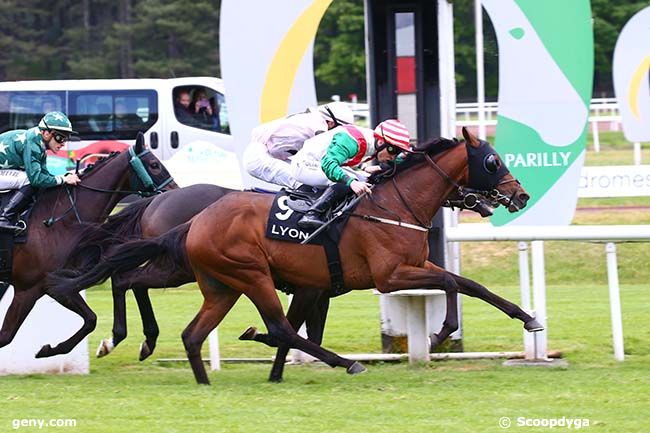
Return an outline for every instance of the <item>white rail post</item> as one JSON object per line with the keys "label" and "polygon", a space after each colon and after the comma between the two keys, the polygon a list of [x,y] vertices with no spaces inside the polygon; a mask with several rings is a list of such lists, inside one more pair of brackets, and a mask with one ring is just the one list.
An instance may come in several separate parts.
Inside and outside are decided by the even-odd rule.
{"label": "white rail post", "polygon": [[640,142],[634,142],[634,164],[637,165],[641,165],[641,158],[642,160],[641,153],[641,147]]}
{"label": "white rail post", "polygon": [[533,334],[535,349],[534,358],[540,360],[547,360],[547,329],[546,306],[545,281],[544,241],[531,241],[533,279],[534,305],[536,319],[545,329]]}
{"label": "white rail post", "polygon": [[[531,315],[530,288],[530,277],[528,255],[528,243],[523,241],[518,243],[519,251],[519,267],[520,285],[522,309]],[[535,358],[535,348],[534,335],[523,329],[523,338],[525,355],[525,359],[531,360]]]}
{"label": "white rail post", "polygon": [[609,242],[605,246],[607,258],[608,279],[612,327],[612,331],[614,351],[614,358],[619,361],[624,361],[624,346],[621,307],[620,302],[620,293],[617,267],[616,244]]}
{"label": "white rail post", "polygon": [[430,340],[425,326],[422,325],[426,323],[426,310],[424,300],[416,296],[409,296],[407,302],[407,316],[406,320],[407,326],[409,361],[410,364],[429,361],[429,354]]}
{"label": "white rail post", "polygon": [[599,134],[598,127],[598,122],[594,120],[593,119],[591,123],[592,127],[592,133],[594,150],[596,153],[600,152]]}
{"label": "white rail post", "polygon": [[220,370],[220,355],[218,333],[217,328],[216,328],[210,332],[208,342],[209,346],[210,362],[210,367],[211,371],[216,371]]}

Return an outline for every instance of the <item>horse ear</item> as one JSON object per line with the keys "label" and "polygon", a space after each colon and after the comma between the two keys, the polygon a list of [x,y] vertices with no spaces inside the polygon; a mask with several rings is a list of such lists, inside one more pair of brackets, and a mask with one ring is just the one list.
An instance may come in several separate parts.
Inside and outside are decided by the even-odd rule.
{"label": "horse ear", "polygon": [[479,147],[480,145],[478,138],[469,132],[466,127],[462,127],[462,134],[466,141],[474,147]]}
{"label": "horse ear", "polygon": [[144,134],[140,131],[137,135],[135,144],[135,148],[136,154],[138,154],[142,152],[145,148]]}

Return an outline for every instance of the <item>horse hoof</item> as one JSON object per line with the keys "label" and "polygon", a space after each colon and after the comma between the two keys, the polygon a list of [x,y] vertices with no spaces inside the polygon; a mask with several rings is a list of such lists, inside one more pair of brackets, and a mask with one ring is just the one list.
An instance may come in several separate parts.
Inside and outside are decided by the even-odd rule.
{"label": "horse hoof", "polygon": [[535,319],[532,320],[524,324],[524,328],[529,332],[538,332],[544,330],[544,327]]}
{"label": "horse hoof", "polygon": [[111,353],[114,348],[113,340],[111,339],[103,339],[100,343],[97,349],[96,353],[96,357],[99,358],[103,357]]}
{"label": "horse hoof", "polygon": [[283,378],[281,377],[276,377],[270,376],[268,380],[269,382],[274,383],[279,383],[283,382]]}
{"label": "horse hoof", "polygon": [[146,341],[140,344],[139,361],[143,361],[149,357],[153,352]]}
{"label": "horse hoof", "polygon": [[52,356],[52,349],[51,345],[47,344],[43,346],[35,356],[37,358],[43,358],[47,357]]}
{"label": "horse hoof", "polygon": [[359,374],[367,371],[367,369],[360,363],[356,361],[351,365],[346,370],[348,374],[353,375]]}
{"label": "horse hoof", "polygon": [[258,333],[258,332],[257,328],[251,326],[240,335],[239,340],[246,340],[244,341],[250,340],[254,340],[254,338]]}

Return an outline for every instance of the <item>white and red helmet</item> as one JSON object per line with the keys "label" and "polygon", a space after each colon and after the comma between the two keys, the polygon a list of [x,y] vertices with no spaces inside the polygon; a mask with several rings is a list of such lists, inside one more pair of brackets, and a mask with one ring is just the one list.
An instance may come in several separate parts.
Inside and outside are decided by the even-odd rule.
{"label": "white and red helmet", "polygon": [[383,121],[376,126],[374,133],[375,138],[382,139],[388,144],[398,147],[405,151],[410,151],[410,133],[403,123],[396,119],[389,119]]}

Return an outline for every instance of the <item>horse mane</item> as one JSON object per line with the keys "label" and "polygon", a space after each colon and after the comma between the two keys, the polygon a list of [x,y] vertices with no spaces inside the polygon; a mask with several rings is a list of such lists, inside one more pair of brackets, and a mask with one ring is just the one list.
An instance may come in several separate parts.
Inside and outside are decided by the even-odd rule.
{"label": "horse mane", "polygon": [[112,151],[106,156],[99,157],[95,162],[86,166],[80,176],[84,176],[89,174],[96,170],[115,157],[122,152],[116,151]]}
{"label": "horse mane", "polygon": [[424,162],[425,160],[425,155],[434,156],[449,150],[463,143],[465,140],[449,139],[442,137],[438,137],[416,144],[413,148],[414,153],[408,153],[399,164],[392,163],[390,168],[373,175],[369,179],[371,183],[380,183]]}

